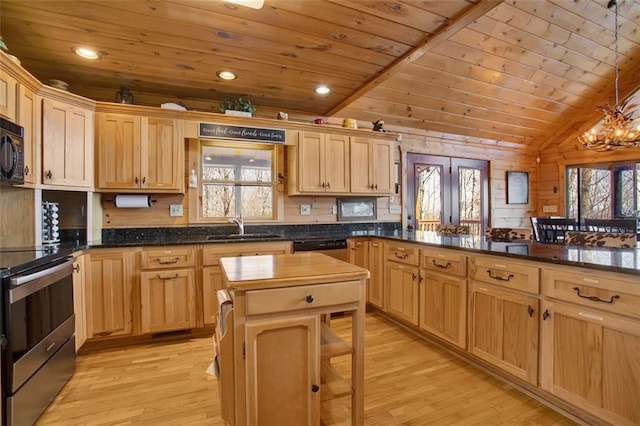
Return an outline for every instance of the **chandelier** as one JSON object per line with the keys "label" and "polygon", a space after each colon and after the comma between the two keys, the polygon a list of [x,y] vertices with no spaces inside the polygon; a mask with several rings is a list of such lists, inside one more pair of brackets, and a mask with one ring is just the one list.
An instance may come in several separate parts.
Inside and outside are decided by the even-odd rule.
{"label": "chandelier", "polygon": [[618,82],[619,77],[618,58],[618,9],[617,0],[610,0],[608,4],[607,8],[615,7],[615,28],[614,32],[615,48],[615,105],[599,105],[596,107],[604,113],[604,117],[599,124],[589,131],[578,137],[579,142],[587,149],[599,151],[607,151],[622,148],[632,148],[640,146],[640,122],[634,129],[634,112],[635,104],[628,104],[628,102],[619,103]]}

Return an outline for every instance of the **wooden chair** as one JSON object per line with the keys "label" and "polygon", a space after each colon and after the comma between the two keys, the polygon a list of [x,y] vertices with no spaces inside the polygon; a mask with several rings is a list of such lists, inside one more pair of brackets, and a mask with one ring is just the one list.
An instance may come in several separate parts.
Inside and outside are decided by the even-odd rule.
{"label": "wooden chair", "polygon": [[498,227],[494,228],[485,228],[485,235],[488,239],[496,241],[526,240],[531,239],[531,231],[527,229],[517,228],[507,228]]}
{"label": "wooden chair", "polygon": [[623,219],[593,219],[585,218],[584,220],[586,231],[616,233],[637,233],[637,219],[633,218]]}
{"label": "wooden chair", "polygon": [[436,231],[441,233],[448,234],[470,234],[470,226],[466,225],[447,225],[441,224],[436,226]]}
{"label": "wooden chair", "polygon": [[537,218],[537,226],[540,242],[555,243],[564,242],[565,234],[568,231],[577,229],[577,223],[575,219],[565,218]]}
{"label": "wooden chair", "polygon": [[616,232],[612,233],[602,232],[576,231],[567,231],[565,235],[565,245],[578,245],[590,247],[607,247],[628,248],[632,248],[636,247],[636,233],[626,233]]}

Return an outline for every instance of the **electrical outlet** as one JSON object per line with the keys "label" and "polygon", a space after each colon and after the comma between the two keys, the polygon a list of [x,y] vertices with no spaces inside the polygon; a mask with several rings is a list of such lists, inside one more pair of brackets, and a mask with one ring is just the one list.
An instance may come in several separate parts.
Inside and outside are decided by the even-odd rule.
{"label": "electrical outlet", "polygon": [[332,214],[337,214],[337,207],[338,206],[334,205],[332,207]]}
{"label": "electrical outlet", "polygon": [[557,206],[553,205],[547,205],[543,206],[543,212],[546,213],[553,213],[557,212]]}
{"label": "electrical outlet", "polygon": [[309,204],[301,204],[300,207],[300,214],[303,215],[310,215],[311,213],[311,205]]}
{"label": "electrical outlet", "polygon": [[180,204],[171,204],[170,207],[170,216],[173,217],[179,217],[183,216],[183,206]]}
{"label": "electrical outlet", "polygon": [[400,205],[396,205],[393,204],[389,205],[389,213],[392,214],[401,214],[401,207]]}

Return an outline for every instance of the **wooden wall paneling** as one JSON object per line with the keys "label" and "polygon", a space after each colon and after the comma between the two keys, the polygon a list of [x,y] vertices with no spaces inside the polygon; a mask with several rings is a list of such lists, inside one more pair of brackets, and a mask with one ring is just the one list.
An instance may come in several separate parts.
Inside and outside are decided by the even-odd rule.
{"label": "wooden wall paneling", "polygon": [[[110,194],[104,193],[101,197],[101,204],[103,212],[102,216],[103,228],[151,227],[184,226],[188,225],[188,209],[186,201],[186,197],[182,194],[152,194],[152,204],[150,208],[116,208],[114,204],[115,194]],[[183,207],[183,216],[175,217],[170,217],[170,204],[181,204]]]}

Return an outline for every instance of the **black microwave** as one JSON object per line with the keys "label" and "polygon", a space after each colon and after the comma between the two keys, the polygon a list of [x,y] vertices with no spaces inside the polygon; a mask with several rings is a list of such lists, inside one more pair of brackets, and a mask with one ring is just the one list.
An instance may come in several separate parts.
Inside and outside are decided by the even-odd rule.
{"label": "black microwave", "polygon": [[0,184],[18,185],[24,183],[24,128],[12,122],[0,117]]}

